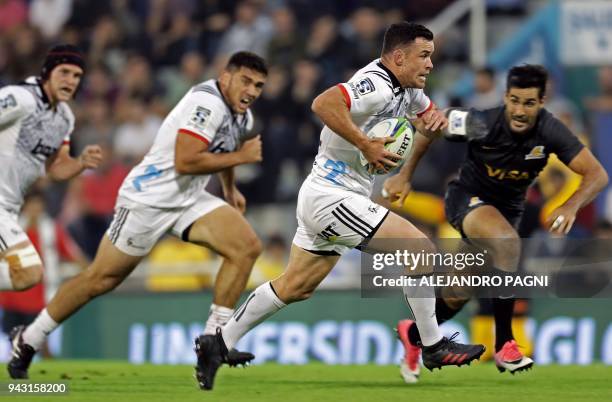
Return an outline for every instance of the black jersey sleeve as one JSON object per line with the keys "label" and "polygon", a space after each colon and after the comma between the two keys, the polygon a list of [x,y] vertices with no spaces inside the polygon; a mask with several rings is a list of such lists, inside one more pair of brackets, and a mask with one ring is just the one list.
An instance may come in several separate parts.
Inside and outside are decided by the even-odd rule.
{"label": "black jersey sleeve", "polygon": [[543,134],[546,139],[547,146],[551,152],[556,154],[559,159],[565,164],[568,165],[573,159],[584,147],[584,146],[572,132],[560,121],[551,114],[547,112],[546,117],[546,123],[543,128],[544,130]]}

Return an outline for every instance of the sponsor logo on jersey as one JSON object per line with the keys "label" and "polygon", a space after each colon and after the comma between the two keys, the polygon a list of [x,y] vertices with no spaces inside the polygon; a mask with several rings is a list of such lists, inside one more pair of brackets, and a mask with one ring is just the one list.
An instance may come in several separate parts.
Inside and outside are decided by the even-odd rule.
{"label": "sponsor logo on jersey", "polygon": [[0,98],[0,109],[8,109],[8,108],[17,106],[17,103],[15,97],[11,94],[3,98]]}
{"label": "sponsor logo on jersey", "polygon": [[59,148],[48,145],[42,143],[42,139],[39,139],[33,150],[31,151],[32,155],[35,155],[40,154],[49,157],[56,153],[58,149]]}
{"label": "sponsor logo on jersey", "polygon": [[348,83],[348,85],[351,90],[354,99],[358,99],[360,98],[359,93],[354,84],[352,83]]}
{"label": "sponsor logo on jersey", "polygon": [[133,248],[139,249],[143,249],[144,251],[145,247],[144,246],[138,245],[135,243],[133,238],[131,237],[130,236],[127,240],[127,245]]}
{"label": "sponsor logo on jersey", "polygon": [[378,211],[380,207],[380,205],[374,204],[370,204],[372,205],[368,206],[368,211],[372,213],[378,213]]}
{"label": "sponsor logo on jersey", "polygon": [[340,234],[336,231],[333,229],[338,225],[336,224],[338,223],[334,222],[329,225],[322,231],[319,234],[320,237],[331,242],[334,242]]}
{"label": "sponsor logo on jersey", "polygon": [[190,116],[190,120],[189,124],[201,130],[205,128],[205,123],[207,119],[211,114],[211,110],[201,106],[197,106]]}
{"label": "sponsor logo on jersey", "polygon": [[466,130],[467,112],[457,113],[461,111],[452,111],[449,116],[449,132],[453,134],[461,135],[465,135]]}
{"label": "sponsor logo on jersey", "polygon": [[499,168],[495,168],[485,164],[487,171],[488,176],[500,180],[506,179],[519,180],[530,180],[530,175],[528,171],[511,170]]}
{"label": "sponsor logo on jersey", "polygon": [[530,154],[525,155],[525,160],[541,159],[546,157],[546,155],[544,152],[544,146],[542,145],[538,145],[533,147],[533,149],[528,153]]}
{"label": "sponsor logo on jersey", "polygon": [[471,197],[469,202],[468,207],[472,207],[483,203],[483,202],[479,197],[475,196],[473,197]]}
{"label": "sponsor logo on jersey", "polygon": [[370,79],[371,78],[365,78],[361,80],[355,85],[356,90],[358,91],[360,95],[365,95],[367,94],[375,91],[375,87],[373,83]]}

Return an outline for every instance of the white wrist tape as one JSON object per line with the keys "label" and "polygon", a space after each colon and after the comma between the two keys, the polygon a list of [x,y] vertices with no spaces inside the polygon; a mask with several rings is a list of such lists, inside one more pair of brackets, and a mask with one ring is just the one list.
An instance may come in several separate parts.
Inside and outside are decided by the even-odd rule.
{"label": "white wrist tape", "polygon": [[[36,266],[42,266],[42,262],[35,248],[31,245],[26,247],[9,251],[6,255],[6,257],[15,256],[17,257],[22,268],[28,268]],[[8,257],[7,259],[10,265],[10,260]]]}
{"label": "white wrist tape", "polygon": [[449,124],[447,129],[449,134],[454,135],[460,136],[464,136],[467,134],[467,130],[466,125],[468,113],[467,111],[453,110],[449,113],[448,118]]}
{"label": "white wrist tape", "polygon": [[1,259],[3,260],[0,260],[0,290],[12,290],[14,289],[11,278],[8,263],[5,259]]}

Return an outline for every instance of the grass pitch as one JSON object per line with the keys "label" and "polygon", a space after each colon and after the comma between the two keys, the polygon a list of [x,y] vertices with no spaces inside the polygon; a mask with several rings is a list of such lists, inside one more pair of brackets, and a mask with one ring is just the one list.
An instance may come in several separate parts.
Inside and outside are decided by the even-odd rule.
{"label": "grass pitch", "polygon": [[[34,364],[29,372],[33,382],[51,382],[64,381],[68,383],[69,394],[53,396],[16,396],[15,401],[69,400],[82,401],[181,401],[271,401],[293,402],[331,401],[335,402],[362,401],[411,401],[418,402],[441,401],[464,401],[475,402],[506,401],[510,402],[525,401],[612,401],[612,366],[595,365],[589,366],[535,366],[532,371],[515,375],[498,373],[493,364],[477,364],[460,368],[450,367],[430,372],[424,369],[419,384],[405,385],[396,366],[328,366],[320,364],[311,364],[303,366],[282,366],[270,363],[245,369],[224,367],[219,371],[213,392],[199,391],[193,376],[193,368],[189,366],[130,365],[124,362],[102,361],[73,361],[48,361]],[[3,374],[0,381],[8,381],[7,375]]]}

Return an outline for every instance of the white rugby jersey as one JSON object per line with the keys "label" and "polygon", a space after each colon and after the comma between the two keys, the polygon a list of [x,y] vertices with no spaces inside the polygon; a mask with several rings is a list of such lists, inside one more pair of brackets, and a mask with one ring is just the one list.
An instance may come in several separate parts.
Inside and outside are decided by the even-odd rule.
{"label": "white rugby jersey", "polygon": [[[377,59],[355,73],[347,83],[338,84],[345,97],[353,121],[362,132],[366,133],[375,125],[382,120],[392,117],[406,117],[410,119],[415,119],[434,105],[421,89],[411,88],[402,88],[397,78]],[[319,150],[314,163],[310,178],[313,183],[339,188],[343,188],[369,196],[371,192],[374,178],[360,162],[360,150],[324,125],[321,133]]]}
{"label": "white rugby jersey", "polygon": [[215,153],[236,151],[252,128],[253,120],[250,110],[243,114],[234,113],[221,94],[217,81],[211,79],[195,86],[184,96],[164,120],[155,138],[153,145],[142,161],[132,169],[120,188],[119,195],[130,200],[154,207],[165,208],[188,207],[196,201],[210,179],[210,175],[182,175],[177,173],[175,167],[175,144],[177,135],[190,135],[208,144],[207,151]]}
{"label": "white rugby jersey", "polygon": [[63,102],[58,103],[55,109],[51,108],[49,101],[36,77],[30,77],[21,84],[6,86],[0,89],[0,207],[16,214],[21,208],[24,196],[32,184],[39,178],[45,174],[45,163],[48,158],[56,153],[64,143],[68,144],[70,135],[74,128],[74,116],[68,105]]}

